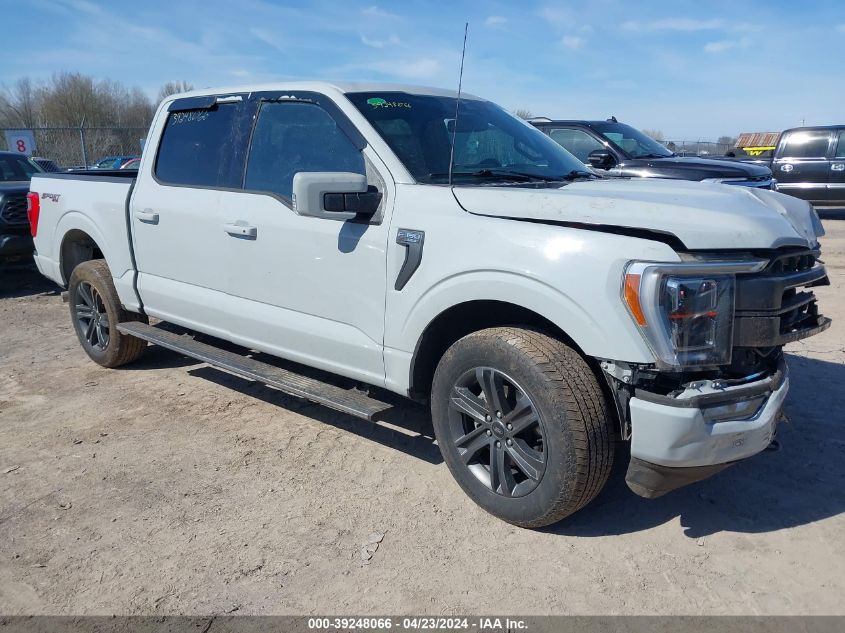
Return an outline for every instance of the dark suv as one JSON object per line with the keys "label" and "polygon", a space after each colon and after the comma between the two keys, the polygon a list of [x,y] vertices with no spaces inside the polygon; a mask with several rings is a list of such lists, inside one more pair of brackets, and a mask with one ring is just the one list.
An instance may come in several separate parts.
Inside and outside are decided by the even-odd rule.
{"label": "dark suv", "polygon": [[603,175],[623,177],[649,177],[714,182],[770,189],[775,189],[776,185],[769,167],[733,161],[723,161],[706,158],[678,156],[658,142],[632,127],[612,119],[604,121],[554,121],[547,119],[532,119],[530,123],[548,135],[584,163]]}
{"label": "dark suv", "polygon": [[32,175],[41,171],[36,165],[25,157],[11,152],[0,152],[0,262],[13,258],[30,256],[34,249],[27,216],[27,201],[26,196],[29,190],[29,181]]}

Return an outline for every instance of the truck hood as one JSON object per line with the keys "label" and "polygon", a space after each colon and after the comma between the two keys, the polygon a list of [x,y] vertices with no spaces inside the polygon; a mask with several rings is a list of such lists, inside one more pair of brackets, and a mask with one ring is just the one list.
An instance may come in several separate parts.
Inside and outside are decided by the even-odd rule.
{"label": "truck hood", "polygon": [[716,184],[652,179],[607,179],[576,182],[557,188],[542,189],[490,186],[452,188],[458,203],[468,212],[479,215],[580,225],[597,230],[630,229],[672,235],[690,250],[733,249],[768,249],[786,246],[814,247],[824,231],[811,205],[805,201],[767,190]]}
{"label": "truck hood", "polygon": [[676,177],[691,180],[703,180],[709,178],[757,178],[771,176],[771,172],[768,166],[710,158],[684,157],[667,157],[652,159],[633,159],[623,161],[623,167],[640,170],[654,169],[657,176],[664,175],[677,174]]}

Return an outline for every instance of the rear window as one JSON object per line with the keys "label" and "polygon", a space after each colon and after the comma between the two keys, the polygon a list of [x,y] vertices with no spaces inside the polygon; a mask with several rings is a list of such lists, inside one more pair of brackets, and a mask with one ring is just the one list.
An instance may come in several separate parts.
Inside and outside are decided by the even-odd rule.
{"label": "rear window", "polygon": [[162,135],[155,168],[156,177],[164,183],[173,184],[212,187],[240,188],[243,170],[243,143],[237,123],[238,103],[216,105],[209,109],[179,111],[170,113]]}
{"label": "rear window", "polygon": [[788,158],[823,158],[827,156],[830,133],[826,130],[803,130],[790,133],[785,140],[779,153],[779,157]]}

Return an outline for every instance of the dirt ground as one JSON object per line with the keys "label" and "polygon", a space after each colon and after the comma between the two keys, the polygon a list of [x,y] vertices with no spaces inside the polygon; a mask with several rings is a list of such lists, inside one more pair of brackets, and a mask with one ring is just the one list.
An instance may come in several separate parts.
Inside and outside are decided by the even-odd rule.
{"label": "dirt ground", "polygon": [[[827,220],[823,251],[833,285],[818,290],[822,310],[836,321],[826,333],[789,347],[792,387],[786,410],[792,422],[780,428],[781,452],[765,452],[704,482],[651,502],[633,495],[624,484],[625,454],[621,449],[607,489],[587,509],[551,528],[535,532],[512,527],[484,513],[460,491],[440,459],[425,410],[403,404],[390,423],[372,425],[225,374],[156,347],[139,362],[119,370],[103,370],[88,359],[77,342],[57,289],[28,267],[0,271],[0,614],[474,614],[845,614],[845,329],[845,218]],[[373,532],[385,535],[368,564],[360,551]]]}

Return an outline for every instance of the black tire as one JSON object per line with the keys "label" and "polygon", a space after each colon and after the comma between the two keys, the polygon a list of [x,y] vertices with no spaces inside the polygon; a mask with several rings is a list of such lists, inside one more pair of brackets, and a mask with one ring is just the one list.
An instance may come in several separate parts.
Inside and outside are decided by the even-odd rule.
{"label": "black tire", "polygon": [[[516,327],[501,327],[477,331],[457,341],[445,352],[434,374],[431,403],[434,429],[443,458],[459,485],[479,506],[503,520],[522,527],[535,528],[552,524],[586,506],[600,491],[608,479],[613,457],[613,425],[605,397],[595,376],[583,358],[563,342],[538,331]],[[500,402],[501,407],[487,407],[487,391],[493,395],[490,402]],[[496,417],[498,408],[504,415]]]}
{"label": "black tire", "polygon": [[110,271],[105,261],[100,259],[87,261],[80,264],[72,271],[68,287],[68,299],[72,322],[81,345],[90,358],[103,367],[114,368],[132,362],[142,355],[147,345],[146,341],[119,332],[116,324],[129,321],[147,321],[145,316],[125,310],[122,306],[116,292]]}

